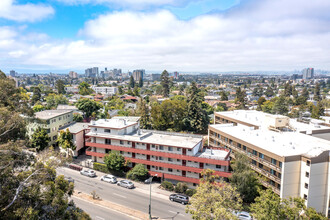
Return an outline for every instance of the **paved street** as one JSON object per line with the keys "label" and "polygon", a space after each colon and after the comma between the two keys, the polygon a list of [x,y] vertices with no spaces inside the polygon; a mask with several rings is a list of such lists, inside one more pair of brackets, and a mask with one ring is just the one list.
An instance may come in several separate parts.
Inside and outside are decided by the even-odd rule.
{"label": "paved street", "polygon": [[[100,181],[101,173],[97,172],[98,176],[95,178],[90,178],[82,175],[77,171],[71,169],[65,168],[58,168],[58,174],[63,174],[63,175],[72,177],[75,181],[75,190],[90,194],[94,189],[101,199],[106,200],[134,209],[141,211],[148,214],[149,196],[149,192],[144,188],[143,190],[138,188],[132,189],[128,189],[120,187],[115,184],[107,183]],[[168,197],[161,195],[152,195],[152,217],[158,217],[161,219],[172,219],[173,215],[175,220],[191,219],[189,215],[185,213],[185,206],[178,203],[172,202],[168,200]]]}
{"label": "paved street", "polygon": [[90,215],[93,220],[123,220],[134,219],[122,213],[121,213],[99,205],[96,205],[92,203],[73,196],[72,198],[77,206],[82,209]]}

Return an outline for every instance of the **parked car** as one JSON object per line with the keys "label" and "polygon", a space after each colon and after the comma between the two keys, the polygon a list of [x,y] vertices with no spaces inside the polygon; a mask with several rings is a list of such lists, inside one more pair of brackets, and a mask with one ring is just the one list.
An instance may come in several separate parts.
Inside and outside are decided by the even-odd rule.
{"label": "parked car", "polygon": [[95,172],[95,171],[87,169],[85,169],[79,172],[81,173],[79,174],[84,175],[90,177],[96,177],[97,176]]}
{"label": "parked car", "polygon": [[70,184],[71,182],[74,183],[74,179],[71,177],[64,177],[64,179],[68,181]]}
{"label": "parked car", "polygon": [[134,188],[134,185],[131,181],[127,180],[121,180],[116,184],[119,186],[120,186],[130,189]]}
{"label": "parked car", "polygon": [[152,180],[153,179],[149,178],[145,180],[144,183],[147,184],[151,184]]}
{"label": "parked car", "polygon": [[105,175],[101,177],[101,181],[104,181],[109,183],[113,183],[113,184],[117,183],[117,180],[115,176],[111,175]]}
{"label": "parked car", "polygon": [[176,194],[171,194],[169,197],[170,200],[173,201],[178,202],[185,205],[189,203],[189,197],[184,195]]}
{"label": "parked car", "polygon": [[239,220],[252,220],[252,218],[250,214],[248,212],[242,211],[243,212],[239,212],[237,216]]}

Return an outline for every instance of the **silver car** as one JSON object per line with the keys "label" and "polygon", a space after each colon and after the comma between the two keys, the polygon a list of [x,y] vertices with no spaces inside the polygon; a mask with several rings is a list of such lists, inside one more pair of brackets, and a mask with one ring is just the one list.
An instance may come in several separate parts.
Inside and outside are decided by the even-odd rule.
{"label": "silver car", "polygon": [[118,182],[117,185],[120,186],[130,189],[133,189],[134,187],[134,185],[131,181],[127,180],[122,180]]}
{"label": "silver car", "polygon": [[87,169],[89,170],[85,169],[83,170],[82,171],[81,169],[80,174],[83,175],[90,177],[96,177],[97,176],[95,172],[96,171],[91,170]]}
{"label": "silver car", "polygon": [[101,181],[103,181],[114,184],[117,183],[117,180],[115,176],[111,175],[105,175],[101,177]]}

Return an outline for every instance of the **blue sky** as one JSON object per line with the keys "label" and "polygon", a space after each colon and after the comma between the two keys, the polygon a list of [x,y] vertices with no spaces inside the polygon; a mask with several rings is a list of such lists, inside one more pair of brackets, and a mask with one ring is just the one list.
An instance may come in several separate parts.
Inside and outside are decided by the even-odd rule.
{"label": "blue sky", "polygon": [[81,72],[87,67],[94,66],[131,70],[137,68],[143,68],[154,71],[161,71],[165,69],[172,71],[210,72],[302,69],[306,66],[325,69],[330,69],[330,50],[328,40],[330,36],[330,4],[328,0],[316,0],[312,2],[304,0],[157,0],[10,0],[0,0],[0,69],[7,71],[14,69],[20,72],[45,72],[54,71],[66,73],[69,69]]}

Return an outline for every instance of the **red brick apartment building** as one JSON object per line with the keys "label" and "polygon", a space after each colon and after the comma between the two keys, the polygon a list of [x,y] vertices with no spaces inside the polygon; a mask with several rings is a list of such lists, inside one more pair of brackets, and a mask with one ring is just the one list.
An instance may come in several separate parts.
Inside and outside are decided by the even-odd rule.
{"label": "red brick apartment building", "polygon": [[226,178],[230,176],[229,169],[230,160],[228,150],[222,150],[204,149],[202,136],[177,133],[148,130],[141,130],[139,127],[139,117],[117,117],[112,119],[101,119],[96,121],[92,121],[89,127],[90,131],[86,135],[86,140],[85,145],[89,147],[86,151],[86,154],[92,156],[92,161],[103,163],[103,157],[111,151],[118,151],[128,160],[132,162],[132,165],[139,163],[145,165],[151,175],[156,175],[174,183],[179,182],[185,182],[189,185],[194,186],[199,183],[200,174],[203,169],[210,169],[214,170],[216,175]]}

